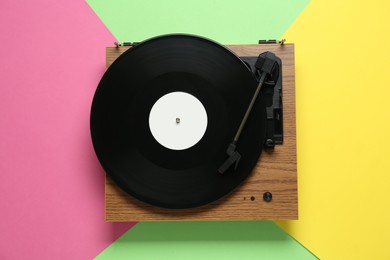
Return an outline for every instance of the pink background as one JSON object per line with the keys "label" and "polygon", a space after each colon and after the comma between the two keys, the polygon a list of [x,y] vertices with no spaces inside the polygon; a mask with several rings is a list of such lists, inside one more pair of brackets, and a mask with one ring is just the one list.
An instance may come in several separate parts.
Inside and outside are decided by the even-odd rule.
{"label": "pink background", "polygon": [[104,70],[105,46],[112,45],[115,40],[84,0],[29,1],[1,0],[0,5],[0,154],[0,259],[90,259],[97,255],[128,229],[132,223],[104,223],[104,174],[94,154],[89,131],[89,115],[91,103],[95,89]]}

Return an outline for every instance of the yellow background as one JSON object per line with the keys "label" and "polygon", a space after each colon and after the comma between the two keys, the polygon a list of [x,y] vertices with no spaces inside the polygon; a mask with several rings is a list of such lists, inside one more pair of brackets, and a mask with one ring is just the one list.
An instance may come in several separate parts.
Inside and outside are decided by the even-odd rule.
{"label": "yellow background", "polygon": [[390,104],[390,19],[390,1],[380,0],[369,1],[313,0],[306,8],[284,35],[288,42],[294,42],[296,47],[296,82],[297,138],[299,196],[299,210],[300,216],[298,221],[279,221],[278,224],[321,259],[390,259]]}

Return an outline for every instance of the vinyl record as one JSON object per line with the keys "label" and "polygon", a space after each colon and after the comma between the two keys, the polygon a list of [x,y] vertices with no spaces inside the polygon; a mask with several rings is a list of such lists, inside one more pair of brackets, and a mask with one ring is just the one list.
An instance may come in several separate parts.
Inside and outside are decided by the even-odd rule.
{"label": "vinyl record", "polygon": [[105,171],[123,190],[140,200],[159,207],[178,209],[196,207],[212,202],[231,192],[248,176],[258,160],[264,143],[266,114],[264,101],[259,97],[250,115],[237,145],[237,149],[242,156],[237,168],[232,167],[222,175],[217,170],[227,158],[226,149],[233,139],[257,85],[256,79],[242,60],[226,48],[207,39],[189,35],[166,35],[147,40],[126,51],[109,67],[100,82],[94,97],[91,112],[91,133],[94,147],[99,160]]}

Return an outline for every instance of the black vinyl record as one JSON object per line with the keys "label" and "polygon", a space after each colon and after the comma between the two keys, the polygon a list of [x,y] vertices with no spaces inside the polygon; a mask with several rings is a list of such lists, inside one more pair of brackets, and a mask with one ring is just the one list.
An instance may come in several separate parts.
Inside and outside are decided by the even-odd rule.
{"label": "black vinyl record", "polygon": [[[258,83],[250,70],[242,60],[226,48],[210,40],[196,36],[176,34],[161,36],[147,40],[129,49],[114,61],[101,79],[93,100],[90,125],[93,144],[99,160],[107,174],[125,191],[140,200],[159,207],[178,209],[196,207],[212,202],[231,192],[250,174],[260,155],[264,141],[266,115],[264,101],[259,97],[250,115],[237,145],[237,149],[242,156],[237,168],[232,167],[222,175],[217,170],[227,158],[226,150],[233,139]],[[201,139],[193,146],[180,150],[170,149],[160,144],[151,133],[149,118],[153,106],[162,96],[176,92],[184,92],[196,97],[203,105],[207,113],[207,127]]]}

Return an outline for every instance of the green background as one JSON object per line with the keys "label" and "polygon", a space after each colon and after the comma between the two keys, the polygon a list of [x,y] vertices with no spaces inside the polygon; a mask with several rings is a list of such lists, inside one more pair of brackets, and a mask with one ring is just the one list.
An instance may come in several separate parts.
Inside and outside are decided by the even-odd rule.
{"label": "green background", "polygon": [[100,0],[87,0],[89,4],[104,23],[119,41],[141,41],[157,35],[173,33],[190,33],[207,37],[225,44],[257,43],[259,39],[277,39],[283,34],[309,2],[309,0],[297,0],[293,1],[281,0],[243,0],[239,1],[219,0],[189,0],[185,1],[179,0],[162,1],[152,0],[135,1],[131,0],[104,1]]}
{"label": "green background", "polygon": [[140,222],[100,254],[96,259],[100,260],[109,259],[165,259],[169,260],[190,259],[222,259],[226,260],[245,259],[297,259],[301,260],[312,259],[317,259],[308,251],[272,221],[240,221],[236,222],[226,221],[212,222]]}

